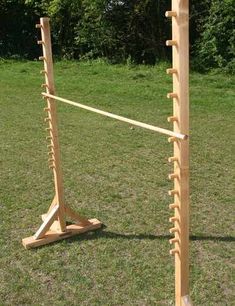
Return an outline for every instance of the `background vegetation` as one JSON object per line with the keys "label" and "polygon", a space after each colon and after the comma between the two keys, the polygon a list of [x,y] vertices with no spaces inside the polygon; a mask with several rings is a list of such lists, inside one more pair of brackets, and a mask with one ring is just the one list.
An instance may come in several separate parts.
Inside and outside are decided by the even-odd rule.
{"label": "background vegetation", "polygon": [[[53,29],[54,52],[58,57],[79,59],[84,58],[94,59],[100,57],[104,57],[115,63],[130,61],[136,63],[152,64],[167,59],[170,55],[170,49],[165,48],[165,40],[170,37],[170,21],[164,17],[165,10],[170,9],[171,0],[35,0],[1,0],[0,5],[0,57],[24,57],[32,60],[38,56],[38,49],[35,43],[37,33],[34,27],[40,16],[51,16]],[[221,68],[235,72],[235,0],[199,0],[190,0],[190,18],[191,26],[190,33],[192,64],[200,70],[205,70],[211,68]]]}

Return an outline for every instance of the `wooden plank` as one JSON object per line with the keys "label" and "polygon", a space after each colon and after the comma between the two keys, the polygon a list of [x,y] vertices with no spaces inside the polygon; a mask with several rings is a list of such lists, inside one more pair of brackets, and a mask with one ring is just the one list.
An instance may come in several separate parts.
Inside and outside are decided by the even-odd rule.
{"label": "wooden plank", "polygon": [[51,98],[80,108],[97,113],[102,115],[108,117],[121,121],[140,127],[157,132],[170,136],[175,137],[178,139],[184,140],[188,138],[188,136],[184,134],[173,132],[166,129],[161,128],[151,125],[145,123],[130,119],[104,111],[91,107],[85,105],[80,103],[74,102],[70,100],[46,93],[42,93],[43,96]]}
{"label": "wooden plank", "polygon": [[102,223],[99,220],[95,219],[89,219],[89,225],[78,225],[76,224],[68,225],[65,232],[61,233],[50,231],[47,232],[43,238],[39,239],[35,239],[34,236],[29,237],[22,239],[22,242],[25,248],[28,249],[37,247],[45,245],[53,242],[72,237],[73,236],[84,233],[90,231],[98,229],[102,227]]}
{"label": "wooden plank", "polygon": [[[49,129],[50,138],[49,139],[51,143],[52,153],[51,157],[54,161],[50,166],[53,170],[56,202],[59,204],[58,220],[60,225],[60,230],[63,231],[66,229],[65,211],[64,204],[64,191],[62,174],[60,152],[58,135],[57,118],[56,103],[54,99],[47,98],[48,119]],[[42,42],[43,57],[44,63],[45,89],[48,94],[55,94],[54,76],[53,67],[51,40],[49,18],[40,18]]]}
{"label": "wooden plank", "polygon": [[58,214],[59,207],[58,203],[57,205],[53,207],[44,220],[44,221],[33,237],[34,237],[35,241],[36,240],[43,237],[47,231],[48,231],[52,224],[55,220]]}

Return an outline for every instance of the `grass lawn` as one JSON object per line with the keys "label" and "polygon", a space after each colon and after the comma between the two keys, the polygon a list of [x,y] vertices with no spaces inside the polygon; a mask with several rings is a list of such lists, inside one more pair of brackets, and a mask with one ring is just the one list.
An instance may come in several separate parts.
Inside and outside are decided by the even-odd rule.
{"label": "grass lawn", "polygon": [[[46,130],[43,122],[45,102],[40,97],[42,78],[39,74],[42,64],[38,62],[24,62],[2,61],[0,65],[0,105],[1,109],[0,184],[0,305],[137,305],[174,305],[174,260],[169,254],[170,246],[168,242],[170,225],[168,220],[172,213],[168,208],[171,200],[167,193],[173,184],[166,178],[173,168],[166,160],[172,153],[172,147],[165,136],[138,128],[133,129],[127,124],[115,121],[62,103],[58,104],[59,127],[66,197],[68,203],[83,215],[100,219],[106,226],[104,230],[79,236],[30,251],[25,250],[21,244],[22,238],[32,235],[41,223],[40,215],[46,211],[53,197],[53,186],[52,175],[47,166]],[[216,74],[203,75],[191,73],[191,228],[190,233],[191,297],[195,305],[235,305],[234,270],[234,207],[235,161],[234,157],[235,135],[234,119],[235,113],[235,77]],[[171,78],[165,74],[166,65],[162,64],[153,68],[147,67],[111,66],[102,62],[80,63],[64,61],[55,64],[57,95],[151,124],[172,129],[166,118],[172,114],[172,102],[166,99],[166,93],[172,89]]]}

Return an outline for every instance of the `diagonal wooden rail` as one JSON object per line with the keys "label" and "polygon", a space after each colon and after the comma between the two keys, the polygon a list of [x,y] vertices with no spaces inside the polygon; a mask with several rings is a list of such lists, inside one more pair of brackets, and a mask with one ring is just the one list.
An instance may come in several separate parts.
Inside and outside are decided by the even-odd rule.
{"label": "diagonal wooden rail", "polygon": [[176,137],[176,138],[181,140],[185,140],[189,137],[188,136],[177,132],[175,132],[162,128],[151,125],[141,122],[134,120],[121,116],[94,108],[89,106],[66,99],[47,93],[43,92],[42,95],[45,97],[60,101],[80,108],[100,114],[104,116],[108,117],[134,125],[140,127],[167,135],[172,137]]}

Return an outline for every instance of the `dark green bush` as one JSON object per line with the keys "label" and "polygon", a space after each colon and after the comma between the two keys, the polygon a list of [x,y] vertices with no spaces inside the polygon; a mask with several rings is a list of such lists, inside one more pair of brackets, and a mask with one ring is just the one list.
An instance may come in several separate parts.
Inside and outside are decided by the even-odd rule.
{"label": "dark green bush", "polygon": [[198,42],[195,49],[195,62],[198,68],[202,70],[206,70],[212,68],[222,68],[231,71],[235,72],[235,0],[226,0],[222,1],[218,0],[213,0],[207,17],[204,22],[203,28],[203,32],[201,38]]}

